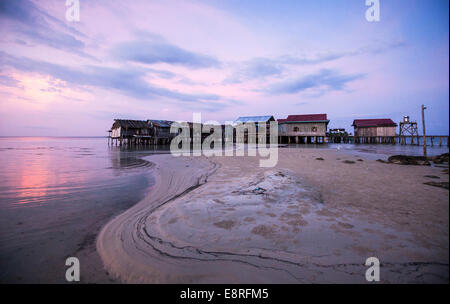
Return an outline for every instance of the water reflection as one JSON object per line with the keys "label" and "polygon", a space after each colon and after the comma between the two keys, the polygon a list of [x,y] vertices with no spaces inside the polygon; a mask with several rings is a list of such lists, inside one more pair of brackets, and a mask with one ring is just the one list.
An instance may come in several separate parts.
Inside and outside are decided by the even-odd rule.
{"label": "water reflection", "polygon": [[117,187],[127,182],[127,176],[139,174],[147,175],[152,163],[141,158],[156,153],[165,153],[168,149],[164,147],[153,148],[133,147],[109,147],[105,138],[0,138],[0,164],[2,168],[0,175],[0,209],[5,208],[31,206],[35,207],[40,205],[66,201],[77,195],[85,196],[104,189]]}
{"label": "water reflection", "polygon": [[111,161],[111,168],[117,170],[116,174],[123,170],[135,169],[148,168],[152,166],[152,163],[142,158],[149,156],[153,154],[170,153],[169,146],[157,146],[149,145],[147,146],[109,146],[109,154]]}
{"label": "water reflection", "polygon": [[151,163],[140,158],[155,152],[149,151],[109,148],[105,138],[0,138],[0,216],[0,282],[13,283],[65,283],[64,277],[60,272],[66,256],[77,256],[78,251],[88,246],[95,246],[95,236],[101,226],[114,215],[143,199],[149,186],[154,182],[151,173]]}
{"label": "water reflection", "polygon": [[18,196],[18,201],[14,204],[26,204],[34,202],[39,203],[39,199],[46,197],[51,183],[51,178],[48,166],[49,161],[47,157],[42,154],[39,155],[43,155],[38,162],[36,161],[29,164],[22,163],[22,166],[17,169],[19,176],[20,182],[17,188]]}

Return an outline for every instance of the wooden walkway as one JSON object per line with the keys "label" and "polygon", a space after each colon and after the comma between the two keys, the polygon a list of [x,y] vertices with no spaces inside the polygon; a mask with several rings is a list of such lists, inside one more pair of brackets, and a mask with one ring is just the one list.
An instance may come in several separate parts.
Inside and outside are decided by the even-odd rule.
{"label": "wooden walkway", "polygon": [[[328,136],[327,138],[329,143],[343,143],[366,144],[389,144],[412,145],[423,145],[423,136],[408,136],[383,136],[359,137],[351,136]],[[426,136],[427,146],[449,146],[449,136]]]}

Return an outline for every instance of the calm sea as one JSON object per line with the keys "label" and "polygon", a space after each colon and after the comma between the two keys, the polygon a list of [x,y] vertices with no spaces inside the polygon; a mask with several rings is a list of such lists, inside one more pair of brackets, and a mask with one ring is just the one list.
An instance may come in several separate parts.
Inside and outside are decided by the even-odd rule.
{"label": "calm sea", "polygon": [[[423,156],[423,146],[414,145],[382,144],[330,144],[323,146],[326,148],[334,149],[353,154],[357,154],[366,157],[370,159],[382,159],[386,160],[389,156],[401,154],[406,155]],[[449,152],[449,148],[447,146],[447,142],[445,141],[442,146],[437,145],[431,146],[427,145],[427,156],[433,156],[438,155]]]}
{"label": "calm sea", "polygon": [[[87,247],[94,248],[96,236],[101,226],[113,216],[133,205],[144,197],[149,186],[153,183],[151,163],[141,158],[156,153],[167,153],[167,149],[131,149],[108,146],[106,138],[78,138],[24,137],[20,138],[0,137],[0,282],[49,283],[65,283],[65,259],[70,256],[76,256]],[[320,146],[321,148],[336,149],[373,158],[387,158],[388,155],[399,154],[422,155],[422,146],[329,144]],[[428,147],[429,156],[448,152],[448,147]],[[85,261],[80,261],[83,267]]]}
{"label": "calm sea", "polygon": [[77,252],[93,244],[100,227],[114,215],[126,209],[143,198],[146,190],[153,182],[151,171],[152,164],[141,158],[155,152],[148,150],[130,150],[117,147],[109,147],[106,138],[67,138],[33,137],[12,138],[0,138],[0,282],[64,282],[65,270],[65,258],[69,256],[77,256]]}

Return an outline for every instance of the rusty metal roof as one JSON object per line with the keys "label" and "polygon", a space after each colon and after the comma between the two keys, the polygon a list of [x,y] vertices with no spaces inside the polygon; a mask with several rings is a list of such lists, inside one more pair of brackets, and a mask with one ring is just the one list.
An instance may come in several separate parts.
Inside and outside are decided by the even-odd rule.
{"label": "rusty metal roof", "polygon": [[398,125],[395,123],[390,119],[382,118],[384,119],[358,119],[354,120],[352,126],[357,127],[381,127],[390,126],[395,127]]}
{"label": "rusty metal roof", "polygon": [[290,115],[285,119],[278,119],[277,121],[280,123],[284,123],[303,122],[328,122],[327,118],[327,114],[303,114],[301,115]]}
{"label": "rusty metal roof", "polygon": [[301,115],[289,115],[286,119],[286,121],[291,122],[295,121],[296,122],[316,121],[326,121],[327,119],[327,114],[303,114]]}

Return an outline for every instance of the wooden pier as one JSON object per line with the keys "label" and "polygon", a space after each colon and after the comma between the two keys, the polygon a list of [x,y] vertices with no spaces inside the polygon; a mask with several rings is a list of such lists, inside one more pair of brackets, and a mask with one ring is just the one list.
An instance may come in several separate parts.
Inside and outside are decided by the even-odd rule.
{"label": "wooden pier", "polygon": [[[351,136],[353,135],[345,136],[338,136],[339,138],[333,135],[329,135],[327,138],[328,143],[342,143],[365,144],[389,144],[412,145],[423,145],[423,136],[414,136],[408,135],[398,136]],[[427,146],[449,146],[449,136],[444,136],[431,135],[426,136]]]}
{"label": "wooden pier", "polygon": [[[317,114],[317,115],[292,115],[293,119],[278,119],[279,124],[278,143],[297,144],[323,144],[327,143],[376,144],[423,145],[423,141],[426,140],[426,146],[445,146],[449,147],[449,135],[437,135],[419,136],[416,131],[416,135],[396,134],[395,129],[396,124],[391,121],[386,119],[364,120],[354,120],[358,126],[358,132],[354,135],[350,135],[343,129],[331,129],[326,133],[326,128],[328,121],[325,114]],[[112,127],[109,131],[108,144],[121,146],[124,145],[155,145],[168,145],[174,137],[178,135],[170,132],[172,121],[158,120],[150,120],[144,121],[115,119]],[[194,137],[194,124],[189,122],[190,135],[191,141]],[[368,127],[363,124],[373,123],[374,120],[377,124],[380,120],[382,124],[375,127]],[[244,131],[244,143],[247,143],[249,137],[248,130]],[[257,121],[266,117],[242,117],[248,120],[253,119]],[[201,132],[200,137],[202,142],[210,134]],[[267,135],[266,143],[270,141],[270,129],[266,125]],[[222,139],[225,140],[225,125],[221,125],[222,131]],[[261,121],[267,125],[269,121],[273,121],[273,116],[268,116],[267,121]],[[234,129],[233,134],[233,142],[236,142],[236,132]],[[384,134],[384,136],[373,136],[373,134]],[[199,124],[199,128],[202,129],[202,124]],[[318,115],[319,119],[313,120]]]}

